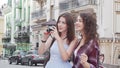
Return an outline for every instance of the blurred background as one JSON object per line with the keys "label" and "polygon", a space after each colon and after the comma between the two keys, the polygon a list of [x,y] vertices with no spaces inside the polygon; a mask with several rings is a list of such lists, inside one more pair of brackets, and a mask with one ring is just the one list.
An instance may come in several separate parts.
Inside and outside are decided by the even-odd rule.
{"label": "blurred background", "polygon": [[[15,51],[18,50],[22,51],[37,50],[39,46],[43,31],[45,30],[47,26],[45,24],[49,23],[50,24],[54,23],[52,22],[53,20],[56,21],[59,15],[65,12],[71,12],[74,18],[75,19],[77,15],[81,12],[89,12],[94,15],[97,19],[98,28],[98,32],[100,36],[100,50],[101,54],[104,54],[104,60],[103,64],[108,68],[119,68],[120,66],[120,0],[0,0],[0,57],[3,59],[7,59],[11,56],[12,56]],[[77,37],[77,32],[76,35]]]}

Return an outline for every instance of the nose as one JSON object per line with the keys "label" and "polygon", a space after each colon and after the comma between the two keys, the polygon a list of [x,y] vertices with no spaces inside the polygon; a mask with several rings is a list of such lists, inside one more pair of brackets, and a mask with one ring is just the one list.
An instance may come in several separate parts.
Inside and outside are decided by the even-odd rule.
{"label": "nose", "polygon": [[64,23],[60,22],[59,21],[58,25],[62,25]]}
{"label": "nose", "polygon": [[78,23],[77,20],[74,24],[75,25],[79,24]]}
{"label": "nose", "polygon": [[58,23],[58,27],[61,27],[63,25],[60,23]]}

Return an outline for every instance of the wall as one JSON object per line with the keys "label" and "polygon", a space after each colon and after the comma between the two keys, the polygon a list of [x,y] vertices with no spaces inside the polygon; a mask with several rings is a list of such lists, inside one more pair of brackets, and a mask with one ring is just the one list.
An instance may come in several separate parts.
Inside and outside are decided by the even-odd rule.
{"label": "wall", "polygon": [[4,25],[3,27],[4,21],[4,19],[1,15],[0,18],[0,56],[2,53],[3,47],[2,40],[4,33]]}

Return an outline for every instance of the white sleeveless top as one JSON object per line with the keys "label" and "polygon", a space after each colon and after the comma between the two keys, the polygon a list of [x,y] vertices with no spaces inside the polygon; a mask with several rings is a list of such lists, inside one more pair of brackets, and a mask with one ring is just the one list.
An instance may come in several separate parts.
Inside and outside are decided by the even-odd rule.
{"label": "white sleeveless top", "polygon": [[[52,46],[51,45],[50,54],[50,59],[47,64],[45,68],[72,68],[72,65],[67,61],[63,61],[59,50],[57,41],[55,40]],[[64,48],[67,50],[68,49],[68,45],[66,44],[64,44]]]}

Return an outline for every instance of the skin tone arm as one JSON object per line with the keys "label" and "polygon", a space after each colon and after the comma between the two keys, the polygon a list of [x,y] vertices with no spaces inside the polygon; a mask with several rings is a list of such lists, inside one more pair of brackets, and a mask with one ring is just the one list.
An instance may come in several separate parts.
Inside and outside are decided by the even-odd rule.
{"label": "skin tone arm", "polygon": [[53,30],[54,30],[52,33],[56,39],[58,43],[58,45],[62,59],[65,61],[68,61],[69,58],[73,52],[75,45],[77,41],[77,38],[74,38],[74,39],[70,44],[67,50],[65,50],[64,46],[64,42],[63,44],[64,40],[62,40],[60,36],[59,36],[56,28],[55,26]]}
{"label": "skin tone arm", "polygon": [[51,35],[49,34],[44,33],[44,35],[42,39],[43,41],[47,41],[45,43],[41,42],[41,44],[38,50],[38,53],[41,55],[42,54],[49,48],[52,41],[52,37],[48,35]]}
{"label": "skin tone arm", "polygon": [[87,62],[88,58],[88,57],[84,52],[82,55],[81,53],[80,60],[81,58],[80,62],[83,66],[85,68],[90,68],[90,64]]}
{"label": "skin tone arm", "polygon": [[68,60],[73,52],[75,45],[75,44],[77,40],[76,38],[71,42],[67,50],[66,51],[63,45],[63,40],[60,38],[57,39],[59,49],[63,60],[65,61],[69,61]]}

